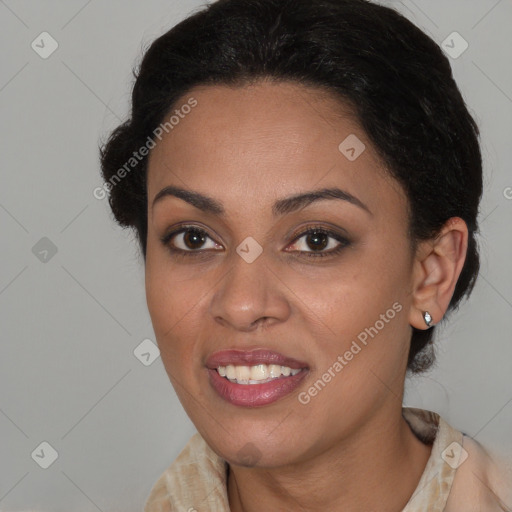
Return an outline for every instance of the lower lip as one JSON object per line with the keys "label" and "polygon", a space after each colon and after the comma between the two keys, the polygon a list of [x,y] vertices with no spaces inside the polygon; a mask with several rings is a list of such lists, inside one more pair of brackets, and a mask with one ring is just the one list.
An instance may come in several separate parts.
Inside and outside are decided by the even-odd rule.
{"label": "lower lip", "polygon": [[274,402],[289,394],[297,388],[302,380],[306,376],[307,371],[303,370],[293,376],[281,377],[265,383],[259,384],[240,384],[230,382],[227,378],[220,376],[217,370],[213,369],[208,369],[211,385],[220,396],[233,405],[249,407],[256,407],[266,405]]}

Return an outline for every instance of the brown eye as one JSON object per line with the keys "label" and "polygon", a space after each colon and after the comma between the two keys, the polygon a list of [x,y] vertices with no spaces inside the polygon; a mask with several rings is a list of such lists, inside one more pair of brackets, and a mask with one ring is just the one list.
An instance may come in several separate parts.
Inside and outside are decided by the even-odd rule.
{"label": "brown eye", "polygon": [[320,250],[320,251],[324,249],[328,246],[328,242],[329,236],[324,233],[316,231],[305,236],[305,240],[307,245],[315,251]]}
{"label": "brown eye", "polygon": [[[200,253],[207,249],[216,249],[222,247],[213,241],[206,231],[195,226],[181,226],[180,228],[166,235],[162,239],[162,243],[169,248],[171,252],[180,253]],[[210,239],[210,246],[205,246]]]}
{"label": "brown eye", "polygon": [[[321,227],[312,227],[296,236],[292,247],[296,248],[290,252],[298,252],[307,257],[319,257],[332,256],[340,252],[347,246],[351,244],[346,238],[335,232]],[[303,238],[304,242],[300,242]]]}
{"label": "brown eye", "polygon": [[184,244],[190,249],[198,249],[204,244],[207,237],[200,230],[194,229],[189,229],[184,233],[183,240]]}

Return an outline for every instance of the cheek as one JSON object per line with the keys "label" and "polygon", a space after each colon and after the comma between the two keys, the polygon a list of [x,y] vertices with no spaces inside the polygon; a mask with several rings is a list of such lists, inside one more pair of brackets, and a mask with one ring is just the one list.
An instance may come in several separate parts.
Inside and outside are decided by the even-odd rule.
{"label": "cheek", "polygon": [[185,293],[177,292],[172,280],[163,278],[156,278],[154,282],[150,282],[150,291],[147,296],[148,307],[162,362],[167,373],[180,399],[187,399],[186,395],[182,396],[180,383],[188,386],[194,381],[200,355],[196,353],[197,348],[194,342],[196,332],[192,329],[194,311],[194,303],[187,294],[190,290]]}
{"label": "cheek", "polygon": [[200,306],[204,292],[204,287],[200,285],[197,281],[191,280],[186,282],[173,280],[171,275],[164,273],[152,274],[147,284],[146,293],[148,308],[157,337],[162,338],[158,341],[165,343],[169,339],[176,339],[176,332],[181,329],[181,324],[188,324],[194,315],[194,310]]}
{"label": "cheek", "polygon": [[289,289],[293,291],[289,299],[295,301],[299,309],[307,315],[311,322],[319,323],[323,332],[342,337],[353,332],[353,328],[362,328],[371,325],[397,301],[401,302],[407,292],[408,274],[408,261],[403,251],[392,251],[387,243],[372,243],[345,253],[338,264],[323,268],[319,267],[286,268],[280,269],[279,275]]}
{"label": "cheek", "polygon": [[146,300],[153,327],[164,363],[168,360],[176,361],[182,346],[190,346],[189,340],[194,334],[191,326],[196,323],[194,319],[204,299],[205,285],[201,279],[195,278],[184,279],[178,267],[170,265],[163,255],[154,254],[148,244],[145,275]]}
{"label": "cheek", "polygon": [[305,282],[301,285],[295,283],[294,293],[302,300],[296,305],[301,311],[299,322],[303,322],[307,336],[314,345],[313,356],[319,363],[316,369],[320,370],[323,365],[329,367],[337,357],[352,349],[354,355],[348,354],[348,360],[366,360],[371,363],[378,362],[384,367],[387,361],[394,365],[394,355],[402,353],[401,347],[407,336],[407,325],[405,295],[398,291],[398,283],[388,282],[373,282],[361,280],[337,283],[332,281],[326,282]]}
{"label": "cheek", "polygon": [[[324,273],[317,272],[315,276],[286,272],[288,282],[295,295],[302,300],[295,302],[301,313],[309,338],[314,345],[312,352],[316,365],[315,372],[320,376],[330,369],[337,375],[345,375],[340,379],[336,379],[332,389],[340,386],[346,390],[367,388],[369,395],[379,379],[393,383],[405,361],[410,333],[406,312],[409,305],[407,252],[403,249],[392,250],[394,246],[388,242],[367,246],[362,250],[356,250],[345,258],[340,266]],[[338,359],[342,355],[341,367],[332,368]]]}

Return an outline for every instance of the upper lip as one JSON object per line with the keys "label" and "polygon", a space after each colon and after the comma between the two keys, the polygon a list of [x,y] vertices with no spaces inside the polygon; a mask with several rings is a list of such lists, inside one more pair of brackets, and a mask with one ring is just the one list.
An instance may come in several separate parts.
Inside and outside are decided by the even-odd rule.
{"label": "upper lip", "polygon": [[215,369],[220,366],[235,365],[241,365],[252,366],[260,364],[273,364],[290,367],[292,369],[301,369],[309,367],[306,363],[284,355],[278,352],[266,349],[244,350],[232,349],[215,352],[209,356],[206,362],[206,366],[211,369]]}

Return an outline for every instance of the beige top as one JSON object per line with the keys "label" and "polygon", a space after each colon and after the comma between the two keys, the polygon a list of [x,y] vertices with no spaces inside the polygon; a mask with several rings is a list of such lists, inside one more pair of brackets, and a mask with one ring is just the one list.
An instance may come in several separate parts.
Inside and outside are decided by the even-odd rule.
{"label": "beige top", "polygon": [[[512,465],[494,461],[477,441],[453,428],[436,413],[421,409],[403,408],[403,415],[417,437],[426,444],[433,444],[432,452],[416,489],[402,512],[491,512],[512,511]],[[154,485],[146,502],[144,512],[230,512],[227,490],[227,462],[216,454],[197,432],[190,440],[174,462],[167,468]]]}

